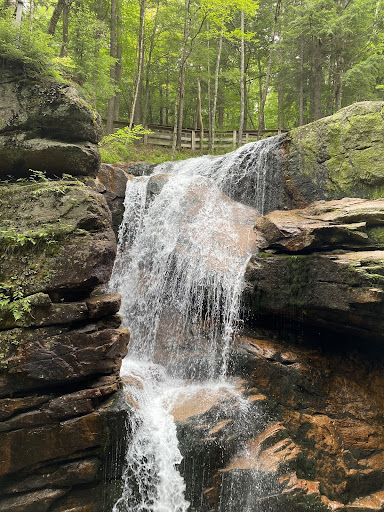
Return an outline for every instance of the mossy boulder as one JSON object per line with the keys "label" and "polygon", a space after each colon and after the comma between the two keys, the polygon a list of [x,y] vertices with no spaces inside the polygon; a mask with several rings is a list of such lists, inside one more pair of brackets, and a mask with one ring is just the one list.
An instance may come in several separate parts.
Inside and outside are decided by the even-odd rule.
{"label": "mossy boulder", "polygon": [[82,99],[74,88],[64,84],[48,84],[25,81],[15,70],[3,69],[0,80],[0,178],[8,175],[20,177],[28,174],[29,169],[45,171],[49,175],[60,176],[64,173],[75,175],[87,175],[96,176],[100,163],[100,157],[97,144],[101,137],[101,123],[99,115]]}
{"label": "mossy boulder", "polygon": [[13,183],[0,185],[0,285],[18,291],[24,297],[41,292],[49,293],[51,298],[55,295],[86,295],[95,287],[107,281],[112,271],[116,248],[115,236],[111,228],[111,215],[102,196],[78,181],[64,180],[53,181],[45,179],[41,181]]}
{"label": "mossy boulder", "polygon": [[282,144],[286,205],[290,207],[302,207],[311,202],[322,199],[339,199],[343,197],[360,197],[376,199],[384,196],[384,102],[365,101],[346,107],[335,114],[289,132]]}

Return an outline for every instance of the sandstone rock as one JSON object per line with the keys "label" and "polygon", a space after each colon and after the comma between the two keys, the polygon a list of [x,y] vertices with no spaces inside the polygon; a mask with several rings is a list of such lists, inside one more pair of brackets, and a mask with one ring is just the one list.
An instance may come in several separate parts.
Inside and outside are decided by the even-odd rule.
{"label": "sandstone rock", "polygon": [[[263,395],[263,419],[248,439],[244,439],[244,450],[221,459],[219,465],[208,470],[216,473],[206,494],[215,510],[232,512],[246,509],[249,503],[257,504],[257,511],[284,510],[299,512],[321,511],[366,512],[382,509],[384,430],[379,419],[384,410],[384,403],[381,390],[384,372],[383,363],[361,353],[349,355],[335,349],[335,341],[331,342],[328,349],[304,348],[309,339],[301,340],[301,346],[283,339],[271,339],[265,330],[259,338],[242,336],[233,350],[233,373],[244,378],[242,388]],[[219,494],[226,508],[221,508],[217,501]]]}
{"label": "sandstone rock", "polygon": [[1,120],[0,131],[0,174],[4,179],[7,175],[18,176],[28,176],[30,169],[45,171],[49,176],[66,174],[96,176],[100,161],[97,144],[101,136],[101,125],[100,118],[78,94],[74,88],[61,84],[31,84],[20,79],[16,71],[4,69],[0,81],[0,116]]}
{"label": "sandstone rock", "polygon": [[371,201],[361,199],[345,198],[339,201],[317,202],[302,210],[275,211],[259,219],[256,223],[256,229],[261,232],[267,241],[268,247],[282,251],[293,252],[321,250],[376,248],[382,248],[384,243],[384,200]]}
{"label": "sandstone rock", "polygon": [[339,199],[346,196],[353,197],[377,198],[384,196],[384,177],[383,166],[384,158],[383,141],[384,119],[384,103],[367,101],[348,106],[333,115],[295,129],[289,132],[283,144],[283,169],[286,204],[289,208],[301,208],[316,200],[325,199]]}

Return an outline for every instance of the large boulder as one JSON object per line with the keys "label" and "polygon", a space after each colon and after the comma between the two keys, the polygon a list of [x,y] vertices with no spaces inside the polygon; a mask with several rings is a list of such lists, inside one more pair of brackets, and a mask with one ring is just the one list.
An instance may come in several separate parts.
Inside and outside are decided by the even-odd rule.
{"label": "large boulder", "polygon": [[288,207],[300,208],[320,199],[338,199],[347,196],[370,198],[374,199],[384,196],[384,102],[365,101],[346,107],[335,114],[290,131],[282,143],[283,170],[285,202]]}
{"label": "large boulder", "polygon": [[67,174],[96,176],[100,163],[100,157],[97,145],[101,137],[101,123],[99,115],[82,99],[74,88],[65,84],[29,83],[14,70],[4,68],[1,73],[0,84],[0,178],[4,179],[9,175],[19,177],[28,175],[30,169],[46,172],[48,176]]}
{"label": "large boulder", "polygon": [[250,259],[246,274],[246,300],[253,317],[278,315],[287,316],[296,321],[322,326],[365,337],[371,341],[384,339],[384,254],[383,246],[384,236],[384,200],[373,201],[350,198],[338,201],[318,202],[305,209],[271,213],[256,222],[256,228],[266,239],[265,248]]}

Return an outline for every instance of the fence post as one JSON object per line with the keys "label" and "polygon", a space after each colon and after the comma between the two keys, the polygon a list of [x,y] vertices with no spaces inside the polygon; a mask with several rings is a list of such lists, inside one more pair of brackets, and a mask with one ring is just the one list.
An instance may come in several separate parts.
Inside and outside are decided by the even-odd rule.
{"label": "fence post", "polygon": [[191,149],[193,152],[196,148],[196,133],[193,129],[191,132]]}
{"label": "fence post", "polygon": [[[143,137],[143,141],[144,145],[147,145],[148,143],[148,135],[146,132]],[[146,127],[145,127],[146,129],[148,128]]]}
{"label": "fence post", "polygon": [[233,148],[236,148],[237,142],[237,131],[235,130],[233,130],[233,143],[232,141]]}
{"label": "fence post", "polygon": [[249,141],[249,134],[247,131],[245,139],[245,143],[248,143]]}

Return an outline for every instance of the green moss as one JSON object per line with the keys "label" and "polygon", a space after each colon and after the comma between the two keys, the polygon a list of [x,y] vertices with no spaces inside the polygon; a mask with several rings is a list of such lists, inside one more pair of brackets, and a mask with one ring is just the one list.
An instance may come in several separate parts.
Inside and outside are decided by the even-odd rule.
{"label": "green moss", "polygon": [[0,332],[0,371],[7,370],[9,365],[9,359],[13,354],[16,350],[19,345],[22,344],[24,336],[23,337],[24,331],[18,328]]}
{"label": "green moss", "polygon": [[367,230],[368,235],[370,240],[374,242],[379,247],[384,249],[384,226],[375,226],[373,227],[369,227]]}
{"label": "green moss", "polygon": [[283,255],[286,263],[287,273],[287,279],[289,290],[289,301],[291,305],[299,307],[303,306],[308,303],[307,294],[312,282],[311,272],[314,256],[311,254],[307,255]]}
{"label": "green moss", "polygon": [[[384,187],[384,156],[383,137],[384,131],[383,108],[382,102],[363,102],[343,109],[334,115],[317,121],[306,126],[295,129],[290,134],[291,142],[288,147],[289,159],[292,166],[291,174],[298,177],[298,183],[303,182],[303,186],[311,192],[310,200],[319,199],[335,199],[347,196],[373,198],[383,197]],[[306,180],[309,175],[310,181]]]}

